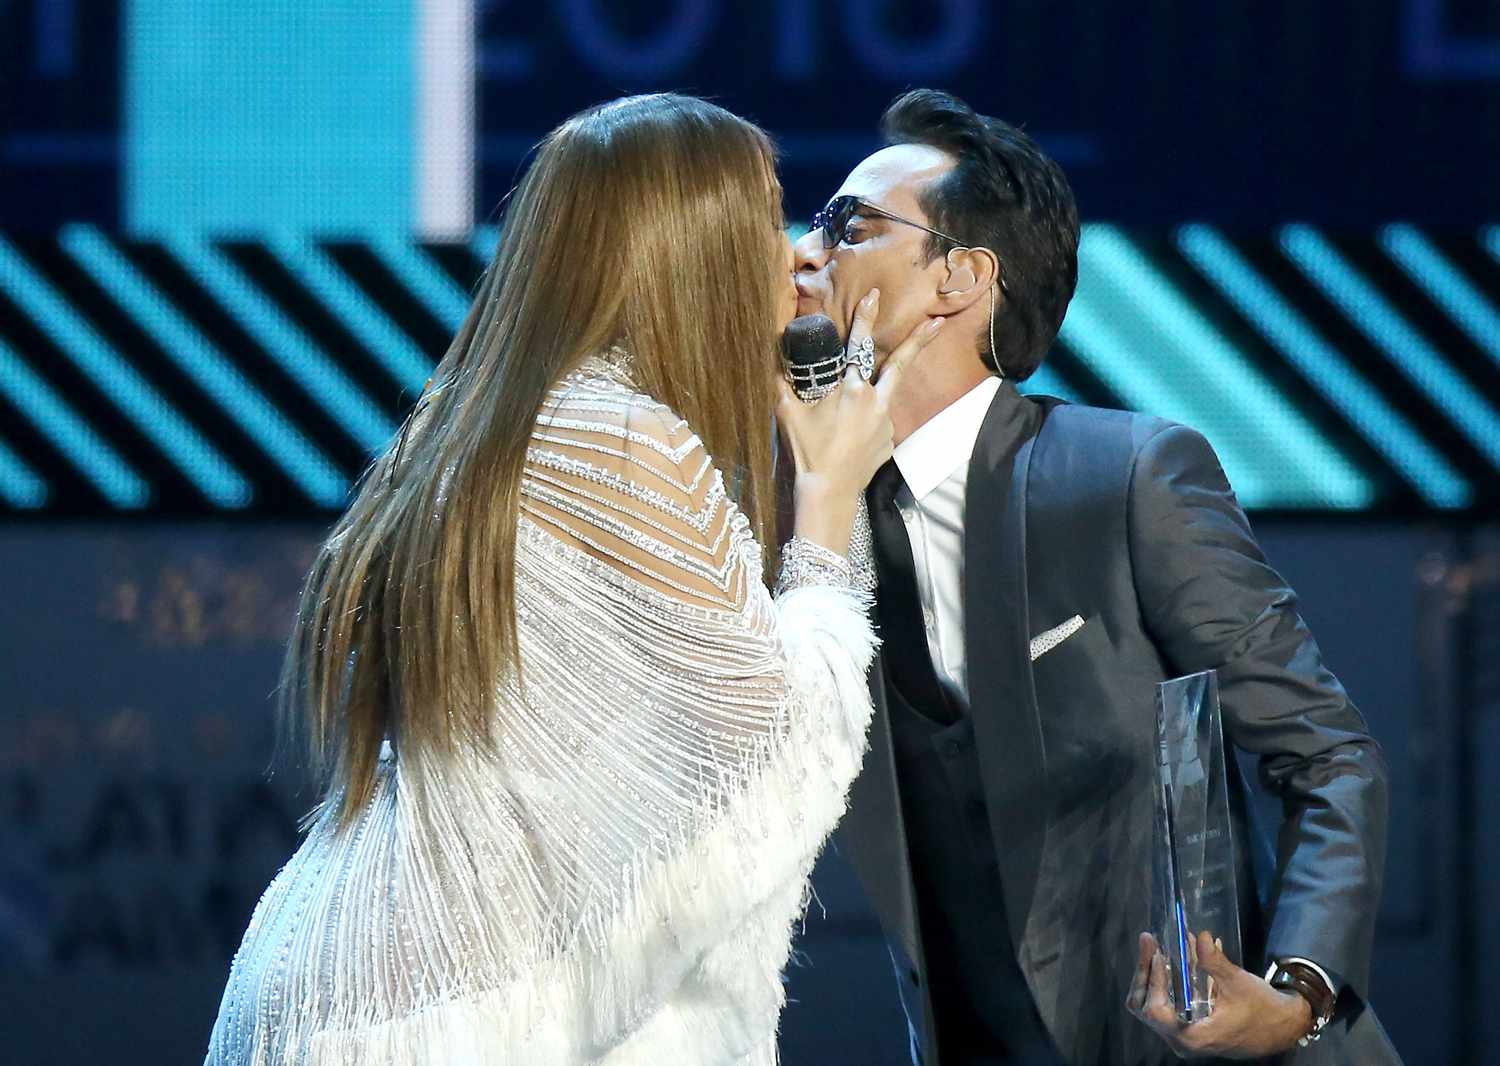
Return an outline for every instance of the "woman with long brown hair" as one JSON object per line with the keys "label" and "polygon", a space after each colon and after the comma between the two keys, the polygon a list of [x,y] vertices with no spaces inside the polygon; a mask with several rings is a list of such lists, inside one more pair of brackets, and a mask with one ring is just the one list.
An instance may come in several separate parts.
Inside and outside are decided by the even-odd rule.
{"label": "woman with long brown hair", "polygon": [[[791,926],[803,906],[807,877],[861,759],[870,711],[864,673],[875,642],[845,556],[856,498],[892,448],[883,392],[851,375],[830,400],[804,408],[777,378],[776,342],[796,306],[771,145],[758,128],[700,99],[659,95],[626,99],[579,114],[549,135],[507,206],[501,242],[463,326],[398,440],[373,466],[315,559],[285,667],[283,699],[322,767],[327,791],[301,847],[264,894],[234,961],[207,1059],[212,1063],[772,1064]],[[777,413],[797,463],[796,533],[783,552],[774,597],[761,580],[773,551],[772,413]],[[888,381],[932,333],[921,332],[891,356]]]}

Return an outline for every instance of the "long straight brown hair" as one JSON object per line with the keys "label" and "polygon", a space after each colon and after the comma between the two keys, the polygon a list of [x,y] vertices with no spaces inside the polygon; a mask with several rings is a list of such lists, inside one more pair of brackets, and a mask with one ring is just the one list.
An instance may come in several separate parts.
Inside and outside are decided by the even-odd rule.
{"label": "long straight brown hair", "polygon": [[300,727],[324,788],[324,804],[337,803],[342,824],[350,823],[369,800],[383,738],[401,747],[488,744],[505,723],[493,721],[497,683],[520,667],[514,598],[514,562],[521,482],[530,435],[549,388],[585,357],[621,345],[630,355],[637,386],[687,419],[723,471],[762,545],[774,545],[771,425],[782,213],[772,146],[759,128],[705,101],[672,93],[625,98],[573,116],[546,138],[503,213],[501,241],[464,323],[399,436],[365,473],[348,508],[319,550],[303,591],[280,688],[283,723]]}

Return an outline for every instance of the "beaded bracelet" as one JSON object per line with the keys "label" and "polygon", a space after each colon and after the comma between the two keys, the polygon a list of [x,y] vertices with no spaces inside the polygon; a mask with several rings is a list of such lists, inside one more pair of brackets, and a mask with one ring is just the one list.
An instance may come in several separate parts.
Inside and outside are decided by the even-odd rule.
{"label": "beaded bracelet", "polygon": [[854,570],[848,558],[808,539],[798,536],[792,538],[783,549],[781,568],[774,592],[778,597],[787,592],[814,585],[852,587],[854,583]]}

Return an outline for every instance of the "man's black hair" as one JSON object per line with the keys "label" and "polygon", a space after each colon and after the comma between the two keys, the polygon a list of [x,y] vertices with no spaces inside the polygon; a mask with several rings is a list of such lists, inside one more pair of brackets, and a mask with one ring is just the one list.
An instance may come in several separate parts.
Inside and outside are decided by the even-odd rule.
{"label": "man's black hair", "polygon": [[[981,115],[955,96],[935,90],[917,89],[896,98],[881,119],[881,132],[887,144],[925,144],[954,156],[957,165],[918,196],[931,225],[975,247],[987,247],[997,254],[1009,297],[1002,295],[995,322],[996,353],[990,353],[987,329],[979,344],[987,365],[1014,380],[1024,380],[1038,368],[1054,340],[1076,286],[1079,218],[1072,190],[1062,170],[1024,132],[998,119]],[[952,243],[934,235],[927,244],[930,259],[948,253]]]}

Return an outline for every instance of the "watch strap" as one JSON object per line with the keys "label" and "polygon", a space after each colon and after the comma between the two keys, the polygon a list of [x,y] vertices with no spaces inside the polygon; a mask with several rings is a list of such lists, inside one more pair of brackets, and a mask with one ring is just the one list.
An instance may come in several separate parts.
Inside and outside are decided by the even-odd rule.
{"label": "watch strap", "polygon": [[1301,1047],[1317,1040],[1333,1016],[1336,1000],[1336,995],[1331,982],[1321,968],[1300,959],[1285,959],[1274,962],[1269,969],[1266,978],[1272,987],[1282,991],[1299,993],[1309,1004],[1313,1017],[1312,1028],[1298,1041]]}

